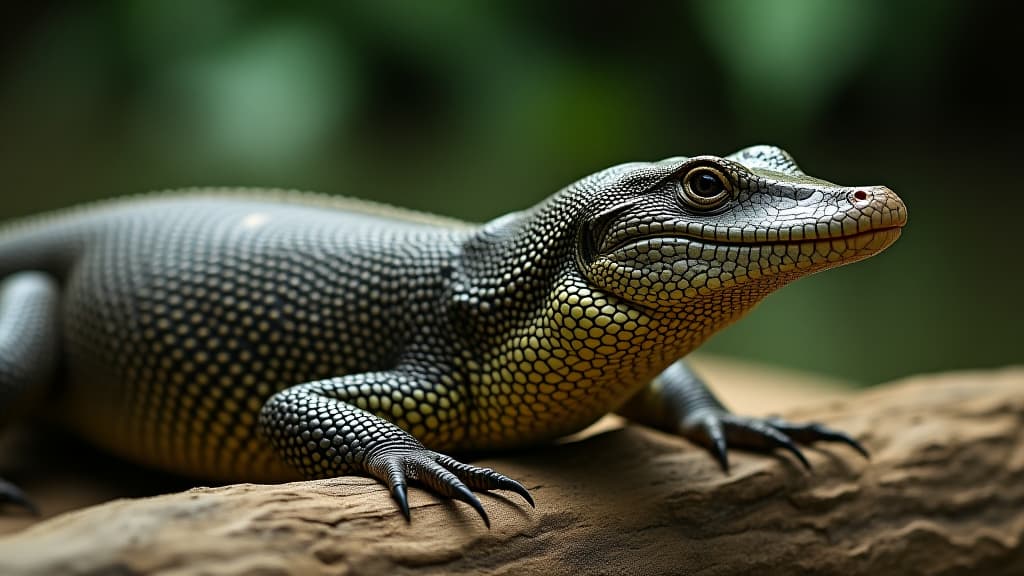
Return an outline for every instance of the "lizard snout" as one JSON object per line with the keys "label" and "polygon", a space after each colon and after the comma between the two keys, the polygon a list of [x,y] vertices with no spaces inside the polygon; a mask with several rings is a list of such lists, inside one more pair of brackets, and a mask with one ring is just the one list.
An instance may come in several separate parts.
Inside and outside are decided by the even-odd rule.
{"label": "lizard snout", "polygon": [[896,193],[884,186],[854,188],[848,195],[848,199],[854,210],[871,219],[871,229],[877,229],[893,227],[903,227],[907,221],[907,211],[906,206]]}

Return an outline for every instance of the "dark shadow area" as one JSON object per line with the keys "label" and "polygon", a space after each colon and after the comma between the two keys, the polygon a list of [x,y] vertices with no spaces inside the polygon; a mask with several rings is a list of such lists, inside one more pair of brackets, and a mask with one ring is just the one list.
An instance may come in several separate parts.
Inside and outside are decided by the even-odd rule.
{"label": "dark shadow area", "polygon": [[[37,504],[42,518],[48,518],[64,512],[119,498],[136,498],[183,491],[194,487],[217,485],[207,482],[192,480],[133,464],[97,448],[58,426],[43,423],[27,424],[13,426],[0,434],[0,474],[22,489],[30,499]],[[16,530],[40,519],[11,506],[6,506],[0,515],[0,534]]]}

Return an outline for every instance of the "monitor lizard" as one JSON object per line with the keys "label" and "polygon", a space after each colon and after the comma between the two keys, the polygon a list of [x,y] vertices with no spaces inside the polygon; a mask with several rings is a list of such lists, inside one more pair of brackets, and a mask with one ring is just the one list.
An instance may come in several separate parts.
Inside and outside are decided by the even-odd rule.
{"label": "monitor lizard", "polygon": [[[779,147],[753,146],[726,157],[706,155],[621,164],[582,178],[531,208],[478,225],[367,202],[294,192],[241,189],[199,189],[108,201],[17,221],[0,228],[0,409],[9,416],[29,398],[47,393],[46,410],[93,443],[140,463],[186,475],[224,481],[278,481],[362,473],[383,482],[408,520],[407,485],[414,480],[442,496],[465,501],[489,522],[473,491],[511,490],[534,502],[522,484],[496,471],[463,463],[446,454],[498,450],[550,441],[582,429],[610,411],[683,436],[707,448],[727,471],[726,445],[764,451],[782,448],[807,465],[797,444],[836,440],[868,455],[855,439],[819,424],[745,417],[729,412],[681,359],[720,329],[738,319],[768,294],[796,278],[872,256],[896,241],[907,218],[905,204],[886,186],[843,187],[807,175]],[[5,497],[25,504],[24,494],[5,482]]]}

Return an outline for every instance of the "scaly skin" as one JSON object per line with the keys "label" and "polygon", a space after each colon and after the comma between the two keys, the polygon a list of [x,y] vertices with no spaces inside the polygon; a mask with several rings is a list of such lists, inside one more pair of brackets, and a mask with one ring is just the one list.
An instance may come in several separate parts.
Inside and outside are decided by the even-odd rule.
{"label": "scaly skin", "polygon": [[[441,453],[523,446],[564,436],[617,409],[636,421],[676,432],[709,447],[725,468],[727,443],[761,451],[780,447],[803,459],[793,442],[840,441],[864,451],[853,439],[818,425],[749,419],[730,414],[679,360],[774,290],[801,276],[871,256],[894,242],[907,218],[903,203],[885,187],[844,188],[802,174],[787,154],[773,147],[753,147],[726,158],[708,156],[619,165],[584,178],[531,209],[476,226],[380,206],[290,193],[208,190],[114,202],[14,224],[0,235],[0,368],[0,409],[51,380],[48,359],[60,353],[67,379],[51,404],[80,433],[112,451],[153,466],[205,478],[256,481],[366,473],[388,484],[407,517],[406,486],[412,479],[485,512],[471,490],[509,489],[530,497],[520,484],[491,470],[467,466]],[[34,306],[4,305],[13,299]]]}

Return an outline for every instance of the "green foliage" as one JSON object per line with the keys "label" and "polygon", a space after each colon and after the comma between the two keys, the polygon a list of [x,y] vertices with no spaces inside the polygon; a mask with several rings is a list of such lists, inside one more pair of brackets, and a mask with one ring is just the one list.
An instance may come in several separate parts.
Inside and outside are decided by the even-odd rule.
{"label": "green foliage", "polygon": [[885,8],[879,3],[860,0],[832,0],[824,2],[801,0],[719,0],[694,3],[694,15],[699,17],[700,29],[714,56],[721,64],[729,80],[735,114],[750,124],[775,128],[781,123],[771,121],[779,118],[800,123],[812,122],[873,54],[875,40],[879,35]]}

